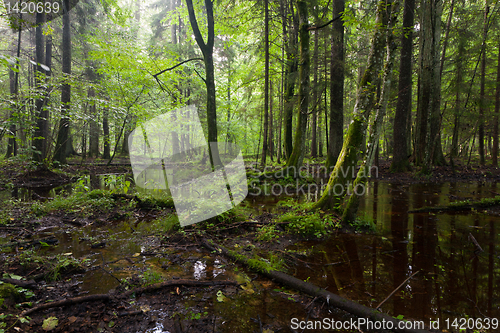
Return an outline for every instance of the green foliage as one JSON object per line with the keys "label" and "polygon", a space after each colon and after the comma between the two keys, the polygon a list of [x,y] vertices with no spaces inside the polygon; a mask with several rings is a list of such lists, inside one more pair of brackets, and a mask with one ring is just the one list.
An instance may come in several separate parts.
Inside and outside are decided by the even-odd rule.
{"label": "green foliage", "polygon": [[145,286],[147,286],[161,282],[163,279],[162,275],[156,271],[153,270],[149,268],[141,275],[142,279]]}
{"label": "green foliage", "polygon": [[151,222],[151,230],[158,234],[163,235],[167,234],[173,231],[176,231],[180,229],[180,226],[179,221],[177,215],[173,214],[163,214]]}
{"label": "green foliage", "polygon": [[366,216],[357,216],[355,221],[352,225],[358,233],[359,232],[375,232],[376,230],[376,226],[372,219]]}
{"label": "green foliage", "polygon": [[280,231],[276,230],[276,229],[275,225],[269,224],[270,225],[266,225],[259,229],[257,233],[256,240],[269,242],[274,240],[279,239],[280,233]]}
{"label": "green foliage", "polygon": [[21,265],[26,266],[36,264],[44,267],[45,276],[48,280],[55,281],[60,279],[63,274],[72,271],[80,272],[84,270],[84,266],[88,261],[88,259],[77,259],[70,253],[64,254],[60,254],[53,256],[47,256],[39,254],[32,249],[30,250],[26,250],[19,255],[19,261]]}
{"label": "green foliage", "polygon": [[299,213],[301,212],[293,211],[295,212],[290,212],[283,215],[277,220],[280,222],[288,222],[287,229],[290,232],[309,236],[313,235],[320,238],[331,232],[336,228],[340,227],[339,221],[334,220],[332,215],[322,213],[317,211],[313,212]]}
{"label": "green foliage", "polygon": [[108,212],[114,208],[115,204],[115,200],[111,197],[111,193],[103,190],[94,190],[89,192],[83,191],[85,192],[76,191],[67,197],[61,196],[57,196],[52,200],[39,204],[35,205],[35,207],[31,209],[31,213],[39,216],[53,211],[60,210],[70,213],[76,213],[85,216],[97,210],[97,211]]}

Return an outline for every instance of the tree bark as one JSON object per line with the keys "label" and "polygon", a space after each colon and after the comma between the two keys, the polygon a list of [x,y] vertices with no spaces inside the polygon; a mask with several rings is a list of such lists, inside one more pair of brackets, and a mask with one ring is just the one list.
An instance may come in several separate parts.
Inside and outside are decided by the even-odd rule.
{"label": "tree bark", "polygon": [[[454,125],[453,132],[451,149],[450,154],[450,160],[458,156],[458,142],[459,138],[460,116],[460,103],[462,79],[462,75],[465,49],[465,43],[466,41],[462,34],[461,34],[459,38],[457,49],[458,49],[457,58],[455,61],[456,65],[455,69],[456,75],[456,90],[454,112]],[[464,31],[459,31],[459,33]]]}
{"label": "tree bark", "polygon": [[89,106],[88,110],[90,110],[88,114],[90,119],[89,120],[89,157],[93,157],[97,158],[99,155],[99,128],[97,120],[98,117],[96,109],[95,96],[95,91],[91,86],[88,91]]}
{"label": "tree bark", "polygon": [[485,88],[486,54],[486,42],[488,30],[488,15],[489,11],[488,0],[485,1],[484,22],[483,32],[482,55],[481,63],[480,94],[479,117],[479,128],[478,132],[479,138],[479,145],[480,165],[485,166],[484,136],[484,114],[486,110],[485,92]]}
{"label": "tree bark", "polygon": [[264,45],[265,57],[265,71],[264,75],[265,79],[264,86],[264,124],[263,143],[261,165],[264,166],[266,165],[266,160],[268,152],[268,146],[269,124],[269,0],[264,0],[264,7],[265,17],[264,21],[265,29],[264,35],[265,35]]}
{"label": "tree bark", "polygon": [[294,14],[293,1],[290,1],[290,6],[292,17],[292,28],[287,35],[286,31],[287,19],[286,9],[283,18],[283,37],[288,36],[288,40],[285,40],[286,48],[285,46],[287,62],[286,60],[285,83],[284,110],[284,146],[286,161],[290,158],[293,148],[293,114],[294,104],[295,84],[298,67],[298,60],[296,47],[298,36],[299,25]]}
{"label": "tree bark", "polygon": [[[343,135],[344,79],[345,81],[344,64],[345,53],[344,42],[344,24],[342,20],[336,20],[333,24],[331,43],[330,82],[330,122],[329,126],[326,167],[329,172],[335,165],[342,148],[344,136]],[[345,6],[345,0],[336,0],[334,3],[333,16],[334,18],[344,12]]]}
{"label": "tree bark", "polygon": [[313,75],[314,79],[313,88],[313,99],[315,106],[312,114],[311,137],[311,157],[315,159],[318,155],[318,147],[317,132],[318,124],[317,126],[318,119],[318,115],[320,112],[320,104],[319,99],[321,98],[322,92],[319,91],[318,71],[319,51],[319,33],[320,33],[317,29],[314,33],[314,42],[313,65]]}
{"label": "tree bark", "polygon": [[16,58],[15,71],[12,69],[9,70],[10,90],[11,96],[14,102],[12,108],[9,113],[9,118],[10,122],[9,129],[10,135],[8,139],[7,151],[5,157],[17,156],[16,123],[14,119],[14,115],[17,114],[18,104],[18,90],[19,72],[20,68],[19,63],[21,44],[22,29],[19,27],[17,43],[17,48],[15,51]]}
{"label": "tree bark", "polygon": [[400,3],[396,0],[391,6],[389,1],[387,9],[392,11],[388,15],[388,22],[386,30],[386,60],[384,68],[383,79],[379,100],[377,104],[377,110],[374,122],[371,127],[367,151],[364,162],[361,166],[353,185],[353,191],[349,198],[342,217],[343,222],[351,223],[355,221],[357,210],[358,210],[361,196],[356,188],[361,185],[365,186],[367,179],[370,174],[371,168],[378,152],[379,140],[382,128],[383,121],[386,111],[388,99],[391,87],[391,76],[394,60],[396,46],[393,40],[394,33],[393,29],[397,19],[398,8]]}
{"label": "tree bark", "polygon": [[197,43],[204,57],[206,76],[205,82],[207,91],[207,104],[206,102],[207,113],[209,152],[212,168],[219,168],[223,166],[220,160],[217,142],[218,141],[217,128],[216,92],[214,72],[213,53],[214,41],[215,37],[214,30],[213,4],[211,0],[204,0],[207,18],[207,26],[208,30],[207,41],[206,44],[200,32],[194,9],[192,0],[186,0],[189,16],[190,23]]}
{"label": "tree bark", "polygon": [[103,158],[106,159],[110,159],[110,141],[109,120],[109,107],[105,106],[103,110],[103,141],[104,139],[103,148]]}
{"label": "tree bark", "polygon": [[[34,133],[33,144],[36,150],[33,155],[33,159],[38,162],[42,162],[45,158],[47,153],[47,144],[48,132],[47,113],[45,110],[45,97],[40,96],[35,100],[36,116],[36,125]],[[45,15],[42,13],[36,13],[36,47],[35,45],[36,52],[35,81],[35,85],[41,96],[43,90],[42,86],[44,81],[43,76],[44,78],[45,71],[42,67],[45,63],[45,59],[44,50],[45,46],[43,33],[42,29],[45,22]]]}
{"label": "tree bark", "polygon": [[440,40],[442,5],[441,0],[424,0],[422,3],[422,16],[420,46],[420,59],[419,92],[417,113],[416,150],[416,163],[423,166],[422,173],[429,173],[430,167],[436,156],[442,153],[439,131],[440,119],[440,92],[441,86],[439,73],[440,69],[439,44]]}
{"label": "tree bark", "polygon": [[394,148],[393,159],[391,165],[391,171],[396,172],[403,172],[409,170],[409,167],[407,139],[408,115],[411,111],[412,89],[412,65],[413,43],[414,12],[415,6],[415,0],[405,0],[403,14],[403,33],[401,39],[401,55],[399,71],[398,98],[394,120],[393,133]]}
{"label": "tree bark", "polygon": [[310,74],[310,55],[309,46],[310,40],[308,18],[308,12],[307,3],[303,1],[298,1],[297,4],[300,23],[299,29],[300,47],[299,89],[298,96],[299,105],[296,130],[295,134],[292,153],[287,162],[286,166],[290,168],[295,168],[294,173],[302,166],[305,150],[305,146],[308,114],[309,110]]}
{"label": "tree bark", "polygon": [[[69,113],[71,98],[71,86],[67,83],[62,84],[61,103],[61,111],[62,117],[60,121],[55,150],[54,155],[54,161],[57,161],[62,164],[66,164],[66,147],[68,142],[70,121],[69,117]],[[70,0],[63,0],[63,27],[62,50],[62,74],[67,76],[71,74],[71,42],[70,19],[69,13],[70,5]]]}
{"label": "tree bark", "polygon": [[[356,102],[353,113],[353,118],[350,124],[341,152],[325,189],[321,197],[314,205],[311,209],[333,209],[336,204],[340,202],[346,192],[345,190],[349,183],[348,182],[356,167],[358,159],[358,154],[361,150],[364,143],[369,116],[374,104],[375,94],[380,72],[383,67],[385,53],[387,16],[386,6],[392,2],[379,1],[377,7],[376,22],[366,69],[362,75],[356,95]],[[342,190],[341,194],[337,194],[336,186],[341,186]]]}
{"label": "tree bark", "polygon": [[492,164],[497,167],[498,163],[498,155],[499,141],[498,120],[500,109],[500,44],[499,42],[498,51],[497,76],[496,81],[495,109],[494,121],[493,126],[493,137],[492,158]]}

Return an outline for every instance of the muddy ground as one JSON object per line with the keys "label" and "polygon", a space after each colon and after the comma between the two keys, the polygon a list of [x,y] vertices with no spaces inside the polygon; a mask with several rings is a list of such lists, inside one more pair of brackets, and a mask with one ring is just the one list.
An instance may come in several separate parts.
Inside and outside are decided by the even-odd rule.
{"label": "muddy ground", "polygon": [[[222,302],[218,296],[220,292],[230,299],[235,295],[246,294],[249,285],[256,289],[267,288],[273,297],[292,302],[302,318],[324,318],[333,315],[327,305],[308,296],[283,292],[271,282],[250,270],[246,271],[251,280],[245,284],[232,280],[236,285],[197,286],[186,284],[165,287],[123,297],[123,293],[159,281],[146,281],[141,271],[121,282],[119,286],[107,293],[108,299],[79,303],[37,311],[29,315],[31,321],[25,322],[19,318],[23,312],[38,305],[87,295],[86,291],[82,290],[79,278],[87,270],[101,270],[113,276],[109,262],[82,263],[74,261],[60,269],[56,280],[52,279],[53,267],[47,262],[31,260],[22,254],[42,246],[57,246],[57,240],[52,243],[51,237],[40,240],[38,235],[48,228],[57,228],[61,230],[112,224],[126,216],[133,216],[137,219],[149,220],[174,213],[172,208],[140,207],[132,197],[117,198],[113,209],[104,211],[98,210],[83,214],[58,210],[39,217],[28,213],[30,207],[16,206],[7,212],[8,222],[0,227],[3,240],[0,262],[4,278],[22,278],[23,283],[30,282],[23,289],[32,291],[32,295],[25,291],[1,295],[5,299],[0,322],[6,332],[42,332],[48,323],[47,318],[55,317],[58,321],[52,332],[227,332],[226,320],[242,320],[221,315]],[[229,259],[212,253],[199,244],[202,239],[210,239],[229,248],[239,248],[265,257],[268,252],[282,252],[285,246],[305,238],[301,236],[282,235],[270,242],[258,241],[254,238],[258,229],[272,220],[279,212],[241,217],[226,221],[214,220],[164,235],[149,235],[145,246],[140,255],[118,258],[133,267],[145,256],[156,256],[173,265],[180,265],[192,259],[180,256],[188,249],[240,270],[247,269],[232,263]],[[9,182],[17,186],[30,187],[48,187],[73,180],[84,174],[131,173],[130,167],[126,165],[117,165],[109,167],[102,165],[72,165],[57,173],[46,170],[28,171],[5,166],[0,171],[0,187],[9,188]],[[471,167],[456,165],[453,170],[449,167],[437,167],[431,176],[418,176],[413,173],[392,174],[388,172],[389,163],[381,162],[377,179],[403,183],[438,181],[500,181],[500,170],[492,167]],[[294,332],[290,327],[290,323],[282,320],[279,313],[272,309],[260,309],[241,328],[241,332]],[[82,243],[97,250],[108,245],[81,238]],[[287,254],[284,259],[288,265],[293,266],[294,262],[301,259],[300,255]],[[282,207],[282,214],[291,208]],[[36,198],[42,201],[51,200],[46,198]],[[173,280],[182,278],[174,275]],[[340,318],[348,315],[339,313]]]}

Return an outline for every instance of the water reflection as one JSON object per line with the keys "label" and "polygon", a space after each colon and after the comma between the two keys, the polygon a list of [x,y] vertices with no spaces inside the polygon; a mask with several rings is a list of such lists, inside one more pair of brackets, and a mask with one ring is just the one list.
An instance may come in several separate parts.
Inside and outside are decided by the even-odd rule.
{"label": "water reflection", "polygon": [[[498,184],[465,183],[421,184],[405,185],[376,182],[369,184],[367,194],[362,200],[359,214],[362,218],[372,220],[377,226],[377,235],[339,235],[325,241],[307,242],[289,249],[298,250],[314,247],[312,253],[296,267],[295,275],[299,278],[306,279],[336,293],[374,308],[413,273],[420,272],[381,306],[382,311],[392,314],[421,320],[455,318],[468,316],[477,318],[485,316],[500,318],[500,293],[497,287],[499,250],[495,224],[500,222],[500,217],[484,212],[427,213],[408,214],[408,211],[425,206],[444,205],[457,200],[474,199],[495,196],[499,191]],[[484,251],[475,256],[476,247],[470,239],[469,233],[475,238]]]}

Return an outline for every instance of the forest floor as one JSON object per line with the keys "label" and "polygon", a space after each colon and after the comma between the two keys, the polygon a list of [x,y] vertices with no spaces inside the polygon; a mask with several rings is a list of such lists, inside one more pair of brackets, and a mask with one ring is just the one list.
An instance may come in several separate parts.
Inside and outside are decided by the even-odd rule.
{"label": "forest floor", "polygon": [[[40,332],[50,329],[54,332],[155,332],[220,332],[225,320],[217,309],[224,299],[263,286],[269,287],[271,282],[255,273],[249,272],[250,280],[241,282],[231,279],[207,279],[207,285],[202,286],[180,274],[171,276],[172,285],[159,287],[155,284],[163,282],[161,276],[142,267],[147,258],[158,257],[169,266],[182,266],[199,258],[208,256],[235,271],[243,269],[221,255],[212,253],[201,245],[202,239],[209,239],[228,248],[239,249],[243,254],[263,257],[276,266],[293,266],[295,262],[302,260],[299,253],[285,253],[286,246],[308,238],[324,237],[332,232],[344,232],[335,216],[331,216],[330,230],[313,230],[311,234],[297,234],[286,232],[288,224],[297,222],[280,220],[280,217],[293,209],[293,205],[281,205],[275,213],[258,214],[238,211],[181,229],[169,225],[169,216],[175,215],[171,203],[137,198],[129,195],[118,195],[104,191],[90,191],[81,195],[73,194],[66,201],[33,195],[34,202],[9,201],[5,203],[0,211],[0,233],[2,237],[0,259],[4,283],[0,285],[0,304],[3,308],[0,317],[0,332]],[[70,252],[41,256],[35,249],[57,247],[59,240],[45,230],[57,230],[58,234],[74,233],[76,229],[89,229],[116,225],[127,218],[136,221],[158,221],[158,232],[152,232],[153,227],[134,236],[134,242],[142,244],[139,253],[119,256],[113,261],[82,260]],[[131,173],[130,166],[119,163],[112,166],[94,163],[69,165],[61,171],[54,172],[46,170],[28,171],[28,165],[0,165],[0,190],[15,187],[48,187],[73,181],[84,175],[94,174]],[[500,181],[500,169],[492,167],[471,167],[460,165],[435,168],[432,176],[420,176],[410,173],[390,174],[389,163],[381,161],[377,180],[402,183],[429,182]],[[82,276],[89,271],[99,271],[116,279],[120,283],[106,293],[97,294],[100,299],[79,303],[77,298],[88,294],[81,287]],[[327,306],[306,295],[286,293],[271,287],[272,296],[293,302],[302,312],[303,318],[325,318],[331,316]],[[279,314],[269,309],[252,318],[244,332],[291,332],[289,323],[278,320]],[[73,241],[81,247],[98,252],[110,246],[106,239],[80,237]],[[130,266],[137,266],[136,272],[125,279],[116,278],[111,265],[119,260]],[[30,319],[27,323],[23,318],[23,312],[39,305],[66,299],[74,300],[72,304],[40,310],[29,314]],[[137,289],[150,286],[157,288],[148,290]],[[130,226],[131,233],[139,228]],[[319,217],[305,216],[305,220]],[[183,256],[188,251],[189,257]]]}

